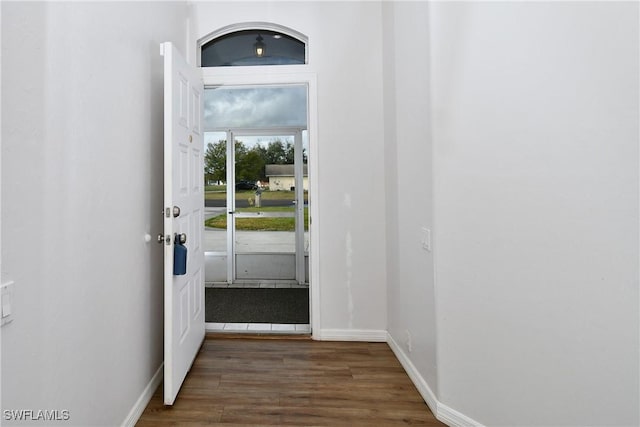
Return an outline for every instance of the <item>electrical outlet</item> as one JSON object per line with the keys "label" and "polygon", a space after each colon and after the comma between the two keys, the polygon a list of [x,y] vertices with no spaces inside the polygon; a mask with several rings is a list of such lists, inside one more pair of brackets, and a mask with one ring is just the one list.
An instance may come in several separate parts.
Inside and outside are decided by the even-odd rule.
{"label": "electrical outlet", "polygon": [[1,322],[0,327],[12,321],[14,317],[13,314],[14,283],[15,282],[11,281],[4,284],[0,285],[0,304]]}

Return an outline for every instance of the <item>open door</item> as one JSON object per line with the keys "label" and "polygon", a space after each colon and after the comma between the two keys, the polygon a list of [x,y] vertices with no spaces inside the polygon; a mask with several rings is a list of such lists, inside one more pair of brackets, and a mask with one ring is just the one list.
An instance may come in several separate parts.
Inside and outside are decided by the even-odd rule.
{"label": "open door", "polygon": [[[202,128],[201,117],[203,101],[203,83],[195,68],[189,66],[171,42],[161,43],[161,53],[164,57],[164,232],[161,238],[164,248],[164,405],[172,405],[203,341],[205,332],[204,311],[204,252],[202,244],[203,236],[203,181]],[[174,251],[183,252],[186,247],[186,272],[174,270]]]}

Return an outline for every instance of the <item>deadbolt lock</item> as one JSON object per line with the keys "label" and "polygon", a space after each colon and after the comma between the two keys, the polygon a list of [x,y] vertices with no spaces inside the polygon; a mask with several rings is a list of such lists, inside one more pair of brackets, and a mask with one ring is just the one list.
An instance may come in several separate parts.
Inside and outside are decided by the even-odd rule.
{"label": "deadbolt lock", "polygon": [[158,234],[157,238],[157,242],[160,244],[163,244],[161,243],[166,242],[167,246],[171,244],[171,237],[170,235]]}

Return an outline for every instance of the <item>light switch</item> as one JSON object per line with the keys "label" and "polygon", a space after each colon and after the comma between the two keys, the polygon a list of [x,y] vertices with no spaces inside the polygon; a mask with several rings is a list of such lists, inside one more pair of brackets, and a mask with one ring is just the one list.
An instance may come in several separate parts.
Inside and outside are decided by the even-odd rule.
{"label": "light switch", "polygon": [[15,282],[11,281],[4,284],[0,285],[0,294],[1,302],[0,306],[1,312],[1,325],[5,325],[13,320],[12,312],[13,307],[14,283]]}

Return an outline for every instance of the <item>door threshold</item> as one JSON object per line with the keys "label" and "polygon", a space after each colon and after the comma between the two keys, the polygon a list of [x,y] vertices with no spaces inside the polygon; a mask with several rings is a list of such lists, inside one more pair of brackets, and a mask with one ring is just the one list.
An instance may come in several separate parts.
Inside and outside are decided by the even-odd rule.
{"label": "door threshold", "polygon": [[250,340],[312,340],[311,334],[285,334],[263,333],[235,333],[213,332],[206,332],[205,340],[241,339]]}
{"label": "door threshold", "polygon": [[262,280],[260,281],[253,281],[235,282],[231,284],[224,282],[205,282],[205,288],[266,288],[309,289],[309,283],[301,284],[294,281],[270,281]]}
{"label": "door threshold", "polygon": [[285,335],[309,335],[311,332],[310,324],[281,324],[259,323],[223,323],[205,322],[205,330],[207,333],[226,334],[254,334]]}

